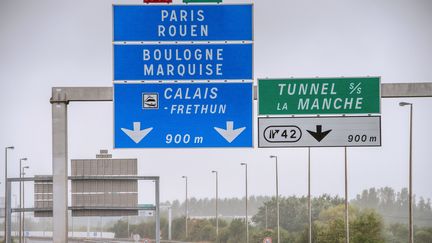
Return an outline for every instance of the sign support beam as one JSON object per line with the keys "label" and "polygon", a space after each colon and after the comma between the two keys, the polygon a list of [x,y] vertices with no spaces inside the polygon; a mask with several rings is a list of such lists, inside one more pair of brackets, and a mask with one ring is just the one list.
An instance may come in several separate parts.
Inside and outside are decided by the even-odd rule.
{"label": "sign support beam", "polygon": [[68,241],[68,212],[67,208],[68,204],[68,182],[67,178],[68,174],[68,168],[67,163],[68,159],[67,130],[67,102],[59,102],[52,103],[52,159],[53,181],[53,223],[53,243],[60,243]]}
{"label": "sign support beam", "polygon": [[[105,87],[52,87],[52,96],[49,102],[68,102],[80,102],[103,101],[113,101],[113,87],[109,86]],[[381,98],[392,98],[415,97],[432,97],[432,82],[419,82],[415,83],[381,83]],[[254,86],[253,98],[257,101],[257,86]]]}
{"label": "sign support beam", "polygon": [[[389,98],[418,97],[432,97],[432,82],[417,82],[415,83],[381,83],[381,98]],[[258,94],[257,90],[257,86],[254,86],[254,90],[253,94],[254,100],[257,100],[257,96]]]}
{"label": "sign support beam", "polygon": [[[53,193],[53,214],[54,226],[53,243],[60,243],[67,242],[68,235],[67,216],[67,177],[68,179],[67,166],[68,155],[67,146],[67,107],[70,102],[113,101],[113,87],[53,87],[50,101],[52,105],[52,134],[53,138],[52,151],[53,177],[54,182]],[[432,82],[427,83],[389,83],[381,84],[381,98],[387,98],[410,97],[432,97]],[[254,87],[254,99],[257,99],[256,87]]]}

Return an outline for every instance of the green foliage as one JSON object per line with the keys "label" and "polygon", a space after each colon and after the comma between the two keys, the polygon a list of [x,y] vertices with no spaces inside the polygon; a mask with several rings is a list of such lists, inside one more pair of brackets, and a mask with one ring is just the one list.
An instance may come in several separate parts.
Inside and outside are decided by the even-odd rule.
{"label": "green foliage", "polygon": [[365,210],[360,212],[356,220],[352,222],[351,228],[352,232],[351,236],[352,242],[365,243],[377,243],[384,242],[384,235],[383,237],[384,226],[382,218],[373,210]]}
{"label": "green foliage", "polygon": [[394,223],[396,224],[392,224],[387,227],[387,231],[386,238],[388,242],[390,242],[399,243],[408,242],[409,236],[409,232],[408,227],[409,226],[398,223]]}
{"label": "green foliage", "polygon": [[228,237],[227,241],[222,241],[221,239],[221,243],[232,243],[245,242],[246,234],[246,229],[245,225],[244,220],[236,219],[231,222],[231,223],[228,227]]}
{"label": "green foliage", "polygon": [[[409,229],[408,224],[404,224],[397,223],[393,224],[392,224],[387,227],[386,242],[399,243],[403,243],[408,242],[409,238]],[[419,243],[431,243],[432,241],[432,227],[414,227],[414,242]]]}
{"label": "green foliage", "polygon": [[[290,232],[301,232],[308,223],[307,197],[298,197],[292,196],[287,198],[280,198],[280,224],[282,228]],[[276,229],[277,222],[276,203],[276,199],[274,197],[269,201],[264,203],[264,205],[260,207],[257,214],[251,219],[260,227],[265,229],[266,215],[266,207],[267,209],[267,216],[268,228],[272,229]],[[335,197],[325,194],[317,198],[312,199],[312,219],[314,220],[318,219],[320,212],[324,210],[342,203],[344,202],[340,197]]]}
{"label": "green foliage", "polygon": [[428,228],[430,229],[425,229],[419,230],[416,232],[415,233],[415,242],[418,243],[431,243],[432,241],[432,228]]}
{"label": "green foliage", "polygon": [[[362,192],[350,205],[349,209],[350,231],[350,243],[404,243],[408,241],[408,231],[406,209],[408,197],[406,189],[396,193],[392,188],[370,189]],[[172,223],[172,236],[174,240],[193,242],[239,243],[245,242],[246,229],[244,219],[236,219],[229,221],[219,219],[219,237],[216,236],[216,222],[214,217],[210,219],[189,219],[188,224],[189,236],[185,237],[185,217],[176,217]],[[344,199],[326,194],[312,199],[312,234],[313,242],[326,243],[345,243],[345,230]],[[307,197],[292,197],[280,197],[280,209],[281,243],[308,243],[308,220]],[[256,213],[252,218],[252,222],[249,228],[249,243],[261,243],[265,237],[272,237],[274,243],[277,239],[276,216],[276,202],[275,198],[257,197],[254,202],[257,206],[259,202],[261,205],[256,207]],[[416,205],[414,217],[415,223],[420,222],[426,223],[429,218],[429,226],[415,226],[415,243],[432,243],[432,229],[430,225],[432,217],[428,218],[432,213],[430,200],[420,199]],[[196,200],[191,200],[190,209],[196,214],[209,211],[210,215],[214,215],[214,200]],[[130,231],[139,234],[143,237],[154,238],[154,221],[130,226]],[[220,201],[225,201],[225,210],[240,216],[244,209],[244,199],[227,199]],[[125,221],[118,221],[112,228],[117,237],[127,237],[127,226]],[[163,239],[167,239],[168,229],[166,219],[161,219],[161,230]],[[173,204],[178,210],[183,206],[176,200]],[[234,206],[228,210],[230,203]],[[192,204],[200,210],[194,209]],[[261,201],[266,198],[268,201]]]}
{"label": "green foliage", "polygon": [[[250,233],[250,242],[253,243],[262,243],[265,237],[272,237],[273,242],[277,242],[277,230],[273,231],[274,230],[265,230],[267,229],[262,230],[257,228],[254,228]],[[281,229],[280,236],[281,242],[296,242],[296,238],[295,234],[291,234],[287,231],[283,229]]]}
{"label": "green foliage", "polygon": [[110,230],[111,231],[115,233],[115,237],[118,238],[126,238],[128,237],[127,226],[127,222],[126,222],[122,220],[118,220]]}
{"label": "green foliage", "polygon": [[196,241],[212,241],[216,240],[216,230],[213,226],[209,220],[190,220],[188,224],[188,226],[190,226],[188,231],[189,235],[188,239]]}
{"label": "green foliage", "polygon": [[172,224],[172,235],[173,239],[182,240],[186,238],[185,235],[185,218],[183,217],[181,218],[177,218],[173,219]]}
{"label": "green foliage", "polygon": [[[207,198],[203,199],[198,199],[191,197],[188,201],[189,217],[204,216],[211,216],[215,215],[215,210],[216,202],[214,198],[210,199]],[[226,198],[224,199],[219,199],[218,205],[219,209],[219,214],[226,216],[235,216],[242,215],[238,212],[244,212],[245,198]],[[264,202],[269,201],[271,198],[267,196],[252,196],[248,198],[248,209],[251,214],[257,214],[258,208],[264,204]],[[172,210],[172,214],[174,218],[183,217],[185,210],[185,206],[184,202],[181,203],[177,200],[171,202],[166,202],[166,204],[171,204]]]}
{"label": "green foliage", "polygon": [[[384,235],[383,237],[384,227],[382,219],[374,210],[365,210],[361,211],[356,208],[351,206],[349,208],[350,230],[350,242],[355,243],[379,243],[384,242]],[[345,212],[344,204],[324,210],[319,216],[319,219],[314,222],[313,236],[314,242],[333,243],[345,242],[345,229],[344,210]],[[302,242],[307,242],[303,236]]]}

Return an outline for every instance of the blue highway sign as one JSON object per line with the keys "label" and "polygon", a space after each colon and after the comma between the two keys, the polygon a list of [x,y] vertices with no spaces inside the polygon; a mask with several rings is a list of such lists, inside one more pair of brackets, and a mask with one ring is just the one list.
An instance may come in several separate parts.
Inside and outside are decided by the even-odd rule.
{"label": "blue highway sign", "polygon": [[193,45],[114,45],[114,80],[196,80],[201,79],[208,80],[241,79],[241,80],[252,79],[252,44],[197,44]]}
{"label": "blue highway sign", "polygon": [[113,23],[114,27],[113,40],[116,41],[252,41],[253,31],[252,32],[253,20],[253,12],[251,3],[244,5],[159,5],[149,6],[127,5],[113,5]]}
{"label": "blue highway sign", "polygon": [[252,83],[153,83],[125,84],[115,83],[114,88],[114,148],[186,148],[209,147],[253,147],[252,102]]}

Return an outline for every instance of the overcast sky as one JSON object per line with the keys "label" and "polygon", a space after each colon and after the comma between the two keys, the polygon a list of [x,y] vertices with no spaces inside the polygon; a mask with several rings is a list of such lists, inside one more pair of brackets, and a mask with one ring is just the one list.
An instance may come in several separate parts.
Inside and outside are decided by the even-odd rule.
{"label": "overcast sky", "polygon": [[[432,0],[403,0],[323,1],[259,0],[254,2],[254,72],[255,78],[366,76],[381,76],[382,83],[417,82],[432,82]],[[51,174],[51,106],[49,102],[52,86],[112,86],[112,4],[141,3],[141,1],[71,0],[0,0],[0,148],[11,145],[17,147],[9,156],[9,175],[18,177],[18,161],[20,157],[29,157],[30,174]],[[244,197],[244,168],[240,166],[241,161],[249,163],[249,193],[255,195],[274,195],[274,162],[268,155],[279,155],[280,192],[283,196],[307,194],[307,149],[256,149],[119,149],[112,152],[115,158],[138,158],[140,175],[157,175],[161,177],[161,200],[184,199],[184,185],[181,175],[189,176],[189,195],[201,198],[214,196],[214,177],[210,170],[220,171],[220,197]],[[352,198],[364,188],[389,186],[399,190],[408,185],[408,158],[409,110],[398,106],[399,99],[382,99],[382,148],[348,148],[349,170],[349,196]],[[69,159],[93,158],[100,148],[113,150],[113,102],[96,103],[70,103],[68,117],[69,141]],[[432,198],[431,182],[432,160],[431,137],[432,99],[403,99],[414,103],[414,194]],[[344,185],[343,148],[313,148],[312,153],[312,194],[317,195],[325,193],[343,195]],[[151,184],[141,186],[141,202],[152,201]],[[1,178],[3,184],[4,160],[0,158]],[[225,3],[248,2],[224,0]]]}

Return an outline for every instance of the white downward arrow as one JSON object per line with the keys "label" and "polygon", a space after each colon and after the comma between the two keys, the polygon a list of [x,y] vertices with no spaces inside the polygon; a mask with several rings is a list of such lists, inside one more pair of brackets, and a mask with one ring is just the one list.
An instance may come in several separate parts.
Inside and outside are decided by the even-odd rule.
{"label": "white downward arrow", "polygon": [[141,130],[140,128],[141,124],[140,122],[133,122],[133,130],[130,130],[125,128],[121,128],[121,130],[129,136],[135,143],[139,143],[153,128],[152,127]]}
{"label": "white downward arrow", "polygon": [[236,139],[245,129],[246,127],[239,128],[237,129],[233,129],[234,127],[234,122],[232,121],[227,121],[226,124],[226,129],[215,127],[214,128],[218,133],[230,143]]}

